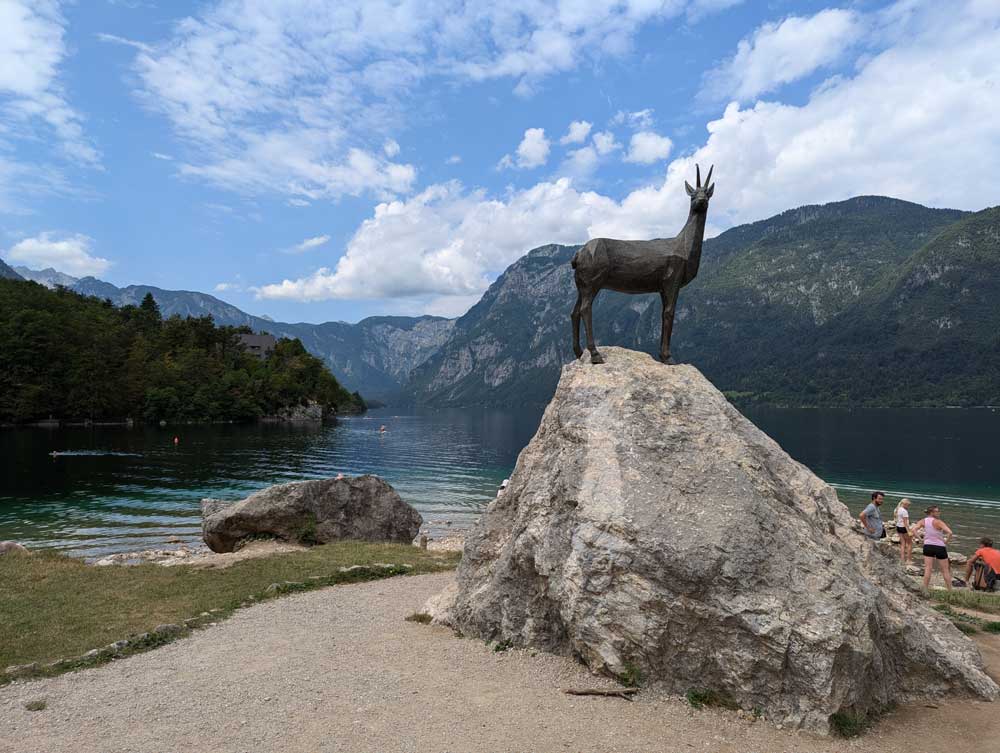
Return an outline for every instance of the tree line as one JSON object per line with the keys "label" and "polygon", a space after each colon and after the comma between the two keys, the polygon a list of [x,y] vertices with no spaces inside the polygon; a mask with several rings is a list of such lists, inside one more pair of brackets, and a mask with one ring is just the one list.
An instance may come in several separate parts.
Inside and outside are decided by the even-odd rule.
{"label": "tree line", "polygon": [[315,401],[328,413],[359,412],[365,408],[361,396],[347,391],[318,359],[307,352],[299,340],[280,339],[265,360],[246,353],[238,337],[251,329],[215,325],[210,317],[163,318],[155,299],[148,293],[139,306],[115,307],[110,301],[81,295],[62,288],[50,290],[36,283],[2,279],[0,283],[0,421],[20,423],[46,419],[110,421],[129,418],[139,421],[248,421]]}

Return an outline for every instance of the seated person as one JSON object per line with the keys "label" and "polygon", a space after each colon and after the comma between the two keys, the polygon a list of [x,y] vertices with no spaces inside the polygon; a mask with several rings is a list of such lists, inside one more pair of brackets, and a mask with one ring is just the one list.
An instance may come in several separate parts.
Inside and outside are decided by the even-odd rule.
{"label": "seated person", "polygon": [[[974,590],[995,591],[997,581],[1000,576],[1000,550],[994,549],[992,539],[984,537],[980,540],[981,546],[968,561],[966,568],[966,580]],[[975,577],[971,577],[974,569],[976,570]]]}

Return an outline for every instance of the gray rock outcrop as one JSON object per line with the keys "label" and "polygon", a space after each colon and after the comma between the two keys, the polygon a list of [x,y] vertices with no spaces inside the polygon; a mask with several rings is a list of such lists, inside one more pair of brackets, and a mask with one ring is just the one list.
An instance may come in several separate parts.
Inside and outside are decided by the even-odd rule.
{"label": "gray rock outcrop", "polygon": [[313,480],[276,485],[257,492],[241,501],[230,504],[209,498],[202,502],[202,530],[205,543],[215,552],[232,552],[244,539],[267,534],[287,541],[309,544],[320,544],[344,539],[409,543],[416,537],[423,519],[414,508],[402,500],[390,484],[375,476],[366,475],[350,478]]}
{"label": "gray rock outcrop", "polygon": [[866,713],[903,700],[946,694],[995,699],[999,689],[985,673],[978,649],[947,620],[920,601],[896,566],[859,533],[835,492],[739,413],[693,366],[662,366],[646,354],[605,347],[606,365],[568,364],[536,435],[519,457],[507,491],[492,502],[467,539],[455,586],[431,600],[425,608],[435,619],[465,634],[578,657],[595,671],[623,678],[632,677],[680,694],[692,689],[712,690],[747,710],[761,709],[768,719],[824,733],[836,712]]}

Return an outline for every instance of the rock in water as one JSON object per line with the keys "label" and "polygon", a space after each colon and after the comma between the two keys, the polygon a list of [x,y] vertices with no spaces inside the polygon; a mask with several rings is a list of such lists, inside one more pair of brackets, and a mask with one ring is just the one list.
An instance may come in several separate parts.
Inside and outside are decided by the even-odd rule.
{"label": "rock in water", "polygon": [[243,539],[265,533],[287,541],[311,544],[320,544],[345,539],[410,543],[418,533],[423,518],[414,508],[403,501],[393,487],[377,476],[366,475],[352,478],[310,480],[271,486],[233,504],[207,499],[202,502],[202,526],[204,542],[215,552],[231,552]]}
{"label": "rock in water", "polygon": [[466,541],[456,586],[432,599],[425,610],[462,633],[578,657],[594,670],[623,678],[636,676],[671,691],[713,690],[747,710],[760,709],[772,720],[825,733],[834,712],[868,713],[900,700],[950,693],[994,699],[999,693],[974,645],[945,618],[921,604],[893,563],[860,534],[835,492],[741,415],[693,366],[662,366],[646,354],[606,347],[604,366],[578,362],[565,366],[557,390],[532,441],[521,454],[507,491],[492,502]]}

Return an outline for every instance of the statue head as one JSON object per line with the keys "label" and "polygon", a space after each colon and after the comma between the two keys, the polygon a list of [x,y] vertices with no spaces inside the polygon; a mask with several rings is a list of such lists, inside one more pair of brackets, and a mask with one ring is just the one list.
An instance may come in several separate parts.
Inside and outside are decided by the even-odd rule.
{"label": "statue head", "polygon": [[691,211],[696,212],[703,212],[707,211],[708,203],[714,192],[714,184],[711,184],[711,178],[714,165],[710,167],[704,186],[702,184],[700,176],[700,168],[696,163],[696,187],[692,188],[689,183],[685,180],[685,187],[688,194],[691,198]]}

